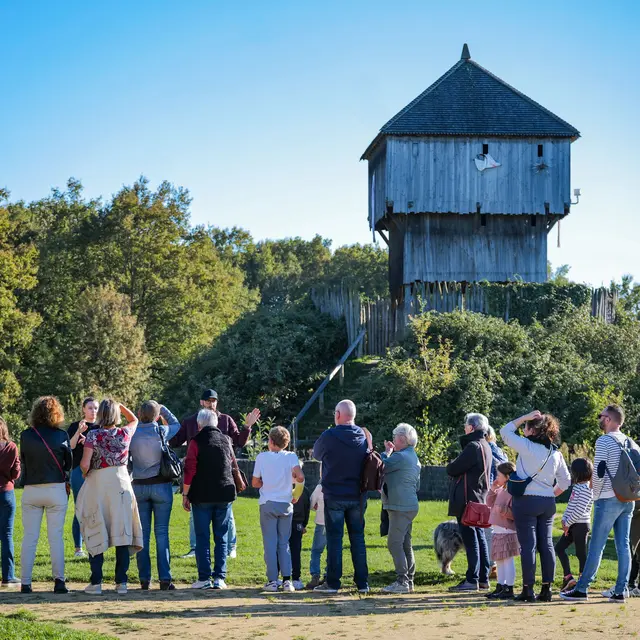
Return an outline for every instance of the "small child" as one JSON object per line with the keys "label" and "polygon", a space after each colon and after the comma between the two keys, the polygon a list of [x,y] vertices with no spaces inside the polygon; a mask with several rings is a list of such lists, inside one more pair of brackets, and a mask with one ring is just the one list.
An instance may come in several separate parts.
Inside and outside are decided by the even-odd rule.
{"label": "small child", "polygon": [[310,568],[311,579],[305,588],[311,590],[320,585],[323,581],[320,576],[321,570],[321,557],[326,545],[326,533],[324,513],[324,499],[320,482],[316,487],[311,495],[310,502],[311,509],[316,510],[315,523],[315,528],[311,551]]}
{"label": "small child", "polygon": [[310,514],[310,496],[307,488],[303,488],[303,492],[294,504],[292,526],[289,542],[292,564],[292,583],[296,591],[304,589],[304,584],[300,581],[301,573],[301,557],[303,536],[306,532]]}
{"label": "small child", "polygon": [[556,544],[555,551],[563,569],[564,577],[561,591],[569,591],[574,588],[577,582],[571,573],[570,562],[566,551],[571,544],[575,545],[576,556],[578,557],[580,574],[583,572],[587,555],[587,541],[590,529],[593,494],[591,486],[593,471],[593,464],[585,458],[576,458],[571,465],[571,475],[574,484],[568,505],[562,518],[562,526],[564,534]]}
{"label": "small child", "polygon": [[491,509],[489,521],[493,528],[493,535],[491,549],[491,560],[496,562],[497,568],[497,584],[495,590],[487,595],[486,598],[505,600],[514,598],[513,588],[515,580],[515,558],[519,555],[520,551],[512,509],[512,497],[505,487],[510,475],[515,472],[515,465],[511,462],[503,462],[497,466],[496,477],[489,490],[487,497],[487,504]]}
{"label": "small child", "polygon": [[279,567],[282,572],[282,589],[286,592],[296,591],[291,581],[292,565],[289,541],[291,534],[293,510],[292,482],[304,483],[304,476],[297,455],[293,452],[285,451],[291,438],[286,428],[279,426],[271,429],[269,433],[268,452],[260,453],[256,458],[251,486],[260,489],[259,505],[260,511],[260,524],[263,538],[264,554],[268,580],[264,590],[274,592],[278,590]]}

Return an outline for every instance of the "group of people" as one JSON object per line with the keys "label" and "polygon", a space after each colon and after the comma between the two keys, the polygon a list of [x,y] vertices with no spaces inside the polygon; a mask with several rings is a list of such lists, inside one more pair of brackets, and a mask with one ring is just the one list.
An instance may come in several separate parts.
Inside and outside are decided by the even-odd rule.
{"label": "group of people", "polygon": [[[247,483],[236,462],[234,447],[244,446],[261,414],[257,409],[248,414],[242,427],[217,410],[218,394],[210,389],[201,394],[200,410],[180,423],[167,408],[152,400],[142,403],[137,415],[116,400],[85,398],[82,419],[64,430],[64,411],[55,396],[44,396],[34,401],[29,427],[20,436],[20,451],[10,439],[6,423],[0,418],[0,542],[2,549],[2,586],[21,585],[22,593],[31,593],[32,574],[42,518],[46,515],[55,593],[65,593],[64,523],[71,491],[76,505],[72,529],[76,557],[88,556],[91,574],[85,593],[99,595],[102,591],[104,554],[112,546],[116,551],[115,592],[126,595],[130,557],[136,556],[141,589],[149,589],[153,578],[149,546],[153,520],[160,590],[174,590],[169,549],[169,524],[173,502],[174,477],[167,474],[165,459],[169,447],[187,444],[183,476],[183,508],[190,513],[190,553],[196,560],[198,579],[191,585],[197,589],[226,589],[227,557],[235,557],[236,536],[232,505]],[[620,406],[608,405],[598,417],[604,435],[596,440],[595,460],[575,459],[570,470],[556,445],[560,427],[555,417],[535,411],[507,424],[500,432],[504,443],[518,454],[516,463],[508,462],[485,415],[467,414],[460,455],[446,467],[452,479],[448,513],[456,517],[467,556],[466,576],[452,591],[485,591],[489,599],[549,602],[557,555],[563,567],[562,599],[586,602],[588,588],[596,576],[609,532],[613,529],[618,557],[618,580],[607,596],[621,602],[629,595],[630,572],[633,595],[640,595],[637,588],[638,564],[631,561],[640,540],[640,516],[632,529],[634,503],[621,500],[612,489],[621,453],[638,446],[621,431],[625,416]],[[289,451],[289,431],[277,426],[269,432],[268,451],[258,454],[250,484],[259,491],[259,509],[267,579],[265,590],[291,592],[305,587],[301,580],[301,548],[311,509],[317,512],[307,588],[322,593],[337,593],[341,586],[344,529],[348,534],[356,587],[361,594],[370,592],[364,522],[368,497],[363,484],[363,470],[372,459],[373,443],[369,431],[356,425],[356,406],[347,399],[335,406],[334,426],[323,433],[314,444],[313,457],[321,463],[321,480],[311,493],[305,486],[303,466],[295,452]],[[415,449],[419,438],[414,427],[399,423],[381,455],[382,472],[381,501],[388,525],[387,543],[397,579],[381,590],[386,593],[412,593],[416,569],[411,530],[419,508],[420,464]],[[14,482],[21,475],[23,532],[20,579],[15,578],[13,552]],[[574,485],[562,522],[564,535],[554,548],[552,534],[557,497]],[[467,512],[472,505],[488,505],[490,527],[469,520]],[[580,566],[577,580],[572,574],[566,549],[574,543]],[[514,595],[515,559],[521,556],[523,592]],[[536,550],[541,555],[542,591],[535,596]],[[490,590],[492,571],[497,575],[497,588]],[[321,557],[326,547],[326,571],[321,571]],[[213,564],[211,556],[211,533],[214,539]],[[592,504],[596,508],[591,528]]]}
{"label": "group of people", "polygon": [[[465,421],[465,434],[460,440],[462,451],[446,468],[452,479],[448,514],[456,517],[467,556],[467,571],[464,579],[450,590],[459,592],[484,591],[489,599],[547,602],[551,601],[557,556],[563,568],[563,581],[560,596],[565,601],[586,602],[589,587],[596,577],[609,534],[613,530],[618,563],[617,583],[602,594],[614,602],[624,602],[629,595],[639,596],[637,555],[640,544],[640,510],[634,508],[639,502],[630,501],[616,494],[613,484],[622,458],[639,449],[636,443],[623,433],[624,413],[619,405],[609,405],[598,416],[603,435],[596,440],[594,462],[584,458],[574,459],[569,470],[562,454],[554,444],[558,439],[560,428],[557,418],[535,411],[508,423],[500,432],[503,442],[518,454],[516,463],[509,462],[496,444],[486,417],[481,414],[468,414]],[[563,535],[554,547],[552,532],[556,509],[556,498],[572,487],[572,493],[561,521]],[[468,503],[485,504],[490,508],[489,528],[468,519]],[[515,558],[520,555],[522,574],[522,592],[514,595]],[[579,575],[574,578],[566,551],[573,543],[579,563]],[[542,584],[539,594],[535,595],[536,551],[540,556]],[[489,582],[494,562],[498,586],[491,592]]]}

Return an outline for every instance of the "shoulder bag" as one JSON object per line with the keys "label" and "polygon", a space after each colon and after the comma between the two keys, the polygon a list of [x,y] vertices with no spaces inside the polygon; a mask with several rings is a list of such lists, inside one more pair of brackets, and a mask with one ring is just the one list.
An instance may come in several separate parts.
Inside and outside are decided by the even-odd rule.
{"label": "shoulder bag", "polygon": [[[555,449],[553,443],[550,447],[547,457],[541,467],[531,476],[527,476],[524,478],[520,478],[515,472],[510,475],[507,484],[507,489],[510,494],[515,497],[519,497],[523,496],[527,487],[536,476],[540,473],[547,463]],[[522,463],[523,471],[525,466]]]}
{"label": "shoulder bag", "polygon": [[163,430],[158,427],[157,432],[160,438],[161,446],[161,458],[160,463],[159,476],[166,480],[168,483],[178,479],[182,476],[183,468],[182,464],[177,455],[167,443]]}
{"label": "shoulder bag", "polygon": [[243,472],[239,467],[233,449],[231,449],[231,454],[232,472],[233,478],[237,494],[245,491],[248,486],[248,482],[246,476]]}

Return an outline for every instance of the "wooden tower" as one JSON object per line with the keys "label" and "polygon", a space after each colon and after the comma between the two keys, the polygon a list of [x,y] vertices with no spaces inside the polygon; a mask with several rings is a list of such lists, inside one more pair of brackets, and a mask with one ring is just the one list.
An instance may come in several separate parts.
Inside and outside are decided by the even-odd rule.
{"label": "wooden tower", "polygon": [[389,246],[389,273],[391,297],[397,304],[414,282],[481,281],[503,282],[518,279],[528,282],[545,282],[547,275],[547,235],[555,223],[570,212],[570,144],[580,136],[578,130],[473,61],[465,43],[460,61],[384,125],[362,156],[369,164],[369,220],[371,229],[379,232]]}

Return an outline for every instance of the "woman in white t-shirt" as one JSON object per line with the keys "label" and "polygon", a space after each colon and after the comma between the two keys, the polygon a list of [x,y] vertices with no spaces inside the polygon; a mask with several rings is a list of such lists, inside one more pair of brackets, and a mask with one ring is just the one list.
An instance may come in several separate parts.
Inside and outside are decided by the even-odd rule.
{"label": "woman in white t-shirt", "polygon": [[274,592],[278,590],[277,578],[281,570],[283,581],[282,589],[286,592],[295,592],[291,579],[291,559],[289,547],[293,510],[292,501],[293,497],[292,488],[293,482],[304,483],[304,476],[297,455],[293,452],[286,451],[290,438],[288,430],[281,426],[270,429],[268,446],[269,450],[258,455],[255,462],[252,481],[252,486],[260,490],[259,504],[261,529],[263,538],[264,556],[267,572],[267,583],[264,590]]}

